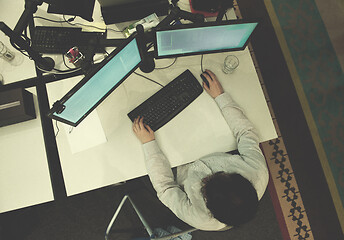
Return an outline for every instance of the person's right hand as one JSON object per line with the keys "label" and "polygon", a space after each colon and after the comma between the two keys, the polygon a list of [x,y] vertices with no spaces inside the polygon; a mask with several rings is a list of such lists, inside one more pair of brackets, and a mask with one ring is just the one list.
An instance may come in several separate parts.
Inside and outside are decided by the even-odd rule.
{"label": "person's right hand", "polygon": [[[202,73],[204,77],[208,80],[209,84],[209,89],[208,87],[203,81],[202,85],[203,83],[203,88],[207,91],[209,95],[215,99],[215,98],[223,93],[224,93],[224,91],[221,84],[218,80],[215,74],[209,70],[207,69],[205,70],[208,74],[206,74]],[[207,75],[209,74],[209,76]]]}
{"label": "person's right hand", "polygon": [[133,130],[138,139],[140,140],[142,144],[152,141],[155,139],[154,132],[149,126],[144,123],[143,122],[143,117],[138,117],[134,120],[133,125]]}

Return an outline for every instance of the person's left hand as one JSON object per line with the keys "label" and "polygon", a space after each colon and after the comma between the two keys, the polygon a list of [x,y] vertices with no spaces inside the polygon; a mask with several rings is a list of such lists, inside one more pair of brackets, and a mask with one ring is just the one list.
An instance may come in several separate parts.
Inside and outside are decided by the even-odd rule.
{"label": "person's left hand", "polygon": [[149,142],[155,139],[154,132],[147,124],[143,123],[143,118],[141,117],[139,117],[135,119],[133,125],[133,130],[138,139],[140,140],[142,144]]}

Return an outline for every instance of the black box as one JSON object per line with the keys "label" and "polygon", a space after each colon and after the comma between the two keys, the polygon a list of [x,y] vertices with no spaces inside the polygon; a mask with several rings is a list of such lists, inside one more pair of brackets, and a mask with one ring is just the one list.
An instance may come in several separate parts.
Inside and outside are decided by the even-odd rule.
{"label": "black box", "polygon": [[233,8],[233,0],[191,0],[191,5],[194,10],[208,12],[213,13],[217,12],[221,10],[221,8],[224,10],[231,8]]}
{"label": "black box", "polygon": [[148,0],[144,1],[142,0],[120,1],[108,1],[102,0],[104,1],[100,1],[102,16],[106,25],[134,20],[139,20],[151,14],[155,13],[159,16],[163,16],[168,14],[169,4],[168,0]]}
{"label": "black box", "polygon": [[36,117],[35,109],[34,107],[33,94],[29,92],[24,89],[15,89],[7,91],[4,92],[0,92],[0,127],[21,122],[37,118]]}

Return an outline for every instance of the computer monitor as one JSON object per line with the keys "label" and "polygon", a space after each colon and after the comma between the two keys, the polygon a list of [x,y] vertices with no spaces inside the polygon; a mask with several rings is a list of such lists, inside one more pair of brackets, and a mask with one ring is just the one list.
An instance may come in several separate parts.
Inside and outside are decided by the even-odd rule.
{"label": "computer monitor", "polygon": [[252,33],[258,24],[258,22],[246,22],[239,20],[230,20],[218,23],[216,22],[209,22],[198,24],[192,24],[171,26],[163,29],[159,29],[155,31],[155,58],[163,58],[184,56],[229,51],[244,50]]}
{"label": "computer monitor", "polygon": [[112,92],[134,71],[135,71],[141,61],[140,51],[134,33],[128,40],[124,46],[116,49],[104,60],[100,64],[95,70],[84,78],[75,86],[59,101],[59,105],[62,108],[54,107],[47,113],[48,117],[55,119],[75,127]]}

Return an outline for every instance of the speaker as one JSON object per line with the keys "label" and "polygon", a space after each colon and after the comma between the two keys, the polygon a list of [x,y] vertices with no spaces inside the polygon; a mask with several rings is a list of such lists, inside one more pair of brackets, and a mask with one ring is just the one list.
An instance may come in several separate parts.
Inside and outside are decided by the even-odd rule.
{"label": "speaker", "polygon": [[36,117],[35,109],[34,107],[33,94],[24,89],[16,89],[0,92],[0,127],[17,123],[37,118]]}

